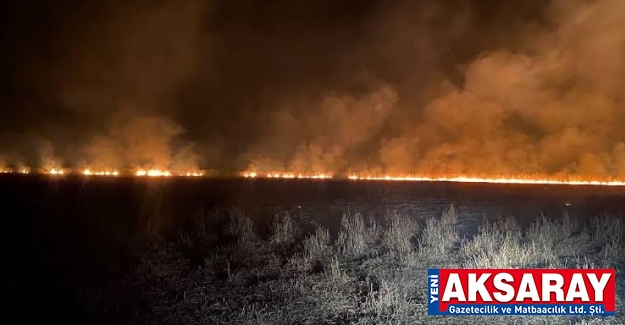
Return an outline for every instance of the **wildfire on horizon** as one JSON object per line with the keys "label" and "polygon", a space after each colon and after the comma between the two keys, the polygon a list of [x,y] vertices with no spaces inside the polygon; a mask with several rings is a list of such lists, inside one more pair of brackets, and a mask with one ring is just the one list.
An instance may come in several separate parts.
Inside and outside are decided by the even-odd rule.
{"label": "wildfire on horizon", "polygon": [[[483,176],[461,175],[442,175],[438,176],[418,175],[405,176],[401,175],[380,175],[349,173],[346,179],[352,181],[387,181],[410,182],[446,182],[469,183],[512,184],[547,185],[583,185],[606,186],[625,186],[625,180],[607,179],[594,179],[557,176],[511,176],[499,175],[495,176],[487,175]],[[210,177],[198,170],[192,170],[179,172],[157,169],[139,169],[127,173],[112,169],[106,169],[98,170],[89,168],[78,170],[55,168],[43,169],[40,173],[52,176],[74,174],[85,176],[102,176],[115,177],[123,175],[141,177]],[[295,172],[266,172],[246,171],[237,174],[244,178],[287,179],[305,179],[326,180],[343,177],[327,173]],[[30,168],[11,169],[5,168],[0,170],[0,174],[9,174],[13,173],[30,174]]]}
{"label": "wildfire on horizon", "polygon": [[56,168],[51,168],[46,170],[45,169],[44,173],[50,175],[64,175],[65,173],[66,172],[62,169]]}
{"label": "wildfire on horizon", "polygon": [[[203,172],[199,170],[191,170],[178,172],[174,172],[166,170],[154,169],[137,169],[139,170],[125,172],[110,168],[111,169],[97,169],[87,168],[81,169],[53,168],[40,169],[38,173],[48,175],[70,175],[93,176],[118,177],[118,176],[157,177],[168,177],[172,176],[187,177],[201,177],[205,176]],[[31,170],[28,168],[0,168],[0,174],[30,174]]]}
{"label": "wildfire on horizon", "polygon": [[498,177],[484,177],[462,176],[444,177],[446,176],[434,177],[427,177],[423,176],[419,177],[409,176],[391,176],[387,175],[381,176],[368,176],[350,175],[347,179],[358,181],[409,181],[432,182],[448,182],[471,183],[511,184],[555,185],[592,185],[615,186],[625,186],[625,181],[609,180],[588,180],[574,179],[540,178]]}
{"label": "wildfire on horizon", "polygon": [[[488,176],[484,177],[470,176],[413,176],[371,175],[349,174],[347,179],[353,181],[400,181],[407,182],[411,181],[418,182],[447,182],[470,183],[512,184],[549,185],[584,185],[607,186],[625,186],[625,181],[604,179],[578,179],[572,178],[568,179],[553,177],[508,177],[502,176],[494,177]],[[332,179],[334,175],[326,174],[280,173],[276,172],[262,174],[248,171],[241,174],[244,178],[274,178],[291,179],[295,178],[314,179]]]}
{"label": "wildfire on horizon", "polygon": [[172,176],[171,172],[163,170],[153,169],[140,169],[135,172],[135,176],[139,176],[141,177],[145,176],[152,177],[168,177]]}
{"label": "wildfire on horizon", "polygon": [[280,173],[276,172],[261,174],[254,172],[243,172],[242,175],[246,178],[257,178],[255,177],[264,178],[271,178],[294,179],[332,179],[333,175],[329,174],[317,173],[313,173],[309,174],[305,173]]}
{"label": "wildfire on horizon", "polygon": [[[12,168],[0,168],[0,174],[30,174],[30,169],[28,168],[10,169]],[[56,170],[54,170],[56,173],[58,176],[58,171]],[[51,170],[47,172],[46,173],[53,171]]]}
{"label": "wildfire on horizon", "polygon": [[119,176],[120,174],[118,171],[114,170],[98,171],[94,171],[90,169],[86,169],[84,170],[83,170],[82,174],[86,176]]}
{"label": "wildfire on horizon", "polygon": [[201,177],[205,175],[200,171],[194,170],[196,171],[188,171],[176,173],[167,170],[153,169],[140,169],[135,171],[134,175],[141,177],[169,177],[173,176],[188,177]]}
{"label": "wildfire on horizon", "polygon": [[182,175],[179,176],[194,177],[202,177],[203,175],[203,173],[199,172],[187,172]]}

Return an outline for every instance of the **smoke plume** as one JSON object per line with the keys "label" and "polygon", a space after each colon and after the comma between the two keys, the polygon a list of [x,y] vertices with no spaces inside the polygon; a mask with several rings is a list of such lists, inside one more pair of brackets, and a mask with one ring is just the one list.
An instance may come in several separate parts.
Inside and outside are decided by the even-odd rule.
{"label": "smoke plume", "polygon": [[13,51],[1,51],[0,70],[7,77],[0,92],[0,103],[9,119],[0,120],[0,149],[6,164],[107,168],[217,169],[227,171],[397,175],[431,174],[488,176],[513,175],[625,179],[625,40],[625,3],[619,0],[485,1],[372,0],[318,1],[210,1],[190,0],[128,1],[123,4],[107,1],[99,5],[67,0],[52,8],[44,1],[32,0],[31,7],[17,3],[7,8],[0,41]]}
{"label": "smoke plume", "polygon": [[[30,86],[41,96],[32,116],[49,115],[47,119],[36,117],[23,126],[23,131],[14,133],[22,145],[36,148],[38,166],[47,169],[61,166],[109,169],[142,167],[177,168],[184,166],[198,168],[199,158],[188,152],[193,142],[184,139],[184,127],[175,121],[172,114],[179,109],[176,100],[178,88],[193,72],[196,62],[198,38],[203,5],[201,1],[185,0],[181,1],[133,2],[118,4],[111,2],[98,5],[67,1],[59,5],[59,11],[52,9],[50,34],[51,44],[40,44],[48,53],[47,61],[38,56],[31,56],[24,59],[29,65],[22,69],[21,74],[32,80]],[[44,141],[31,141],[33,134]],[[47,110],[53,110],[56,114],[49,114]],[[72,15],[61,11],[68,10]]]}
{"label": "smoke plume", "polygon": [[421,120],[415,123],[413,129],[399,136],[383,140],[379,153],[388,171],[463,174],[554,174],[625,178],[622,153],[625,142],[625,132],[619,125],[625,118],[624,96],[622,91],[625,85],[625,3],[613,0],[595,1],[562,1],[554,3],[550,11],[555,28],[532,36],[524,51],[500,49],[484,53],[470,63],[466,69],[462,85],[450,87],[444,94],[425,104]]}

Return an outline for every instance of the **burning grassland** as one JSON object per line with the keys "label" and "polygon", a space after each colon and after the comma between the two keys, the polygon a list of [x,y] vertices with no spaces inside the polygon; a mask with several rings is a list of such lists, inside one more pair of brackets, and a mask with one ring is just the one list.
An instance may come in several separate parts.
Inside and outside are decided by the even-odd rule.
{"label": "burning grassland", "polygon": [[285,172],[270,172],[266,173],[248,172],[242,172],[240,175],[246,178],[264,178],[287,179],[333,179],[333,174],[315,173],[307,173]]}
{"label": "burning grassland", "polygon": [[82,174],[86,176],[118,176],[120,175],[118,171],[116,170],[108,170],[102,171],[87,169],[86,169],[82,171]]}
{"label": "burning grassland", "polygon": [[[170,177],[174,176],[179,177],[200,177],[204,176],[204,172],[199,170],[193,170],[173,171],[161,169],[138,169],[134,170],[102,169],[96,169],[88,168],[82,169],[60,168],[50,168],[48,169],[40,169],[35,173],[38,174],[54,176],[75,175],[89,177],[118,177],[122,176],[129,177]],[[29,168],[22,168],[20,169],[10,168],[0,169],[0,174],[29,174],[31,173]]]}
{"label": "burning grassland", "polygon": [[[310,29],[322,15],[286,15],[275,9],[250,8],[250,17],[224,3],[214,7],[197,0],[179,2],[166,0],[157,9],[133,1],[123,8],[113,8],[92,21],[68,20],[60,16],[70,11],[50,12],[64,28],[50,30],[55,39],[69,41],[57,50],[24,48],[14,53],[31,53],[9,78],[24,82],[5,104],[9,110],[0,138],[0,166],[19,160],[34,168],[77,167],[99,173],[127,168],[155,169],[158,176],[195,175],[200,168],[243,172],[265,178],[338,178],[340,173],[355,179],[414,180],[558,184],[570,177],[568,184],[618,185],[625,180],[624,88],[625,5],[619,0],[514,1],[493,5],[473,0],[467,6],[437,1],[394,1],[383,9],[374,5],[354,16],[353,9],[330,13],[337,8],[306,0],[309,5],[333,17],[356,19],[353,23]],[[313,20],[297,28],[285,28],[294,17]],[[236,25],[248,19],[259,23],[250,29]],[[221,10],[233,15],[220,25]],[[40,69],[28,69],[40,62],[49,63]],[[102,35],[126,35],[102,41]],[[74,39],[72,30],[86,33]],[[28,116],[42,116],[40,122]]]}
{"label": "burning grassland", "polygon": [[366,173],[360,174],[349,173],[345,176],[331,174],[313,173],[281,172],[270,172],[264,173],[250,171],[239,174],[246,178],[307,179],[347,179],[353,181],[386,181],[417,182],[447,182],[470,183],[511,184],[557,185],[587,185],[610,186],[625,186],[625,181],[606,178],[595,179],[562,175],[558,176],[537,175],[528,175],[512,176],[498,175],[494,176],[486,175],[479,176],[467,175],[441,175],[437,176],[429,175],[390,175],[370,174]]}
{"label": "burning grassland", "polygon": [[[332,173],[300,172],[265,172],[247,171],[234,174],[228,173],[224,174],[214,173],[209,175],[200,169],[180,170],[173,170],[150,168],[124,169],[120,170],[111,168],[98,169],[88,168],[81,169],[61,168],[42,168],[39,173],[53,176],[64,175],[101,176],[112,177],[123,176],[146,177],[190,177],[194,178],[207,177],[240,177],[250,179],[276,179],[323,180],[342,179],[352,181],[382,181],[405,182],[445,182],[468,183],[511,184],[542,185],[598,186],[625,186],[625,181],[611,178],[598,178],[563,175],[550,176],[546,175],[514,175],[510,176],[502,175],[463,175],[459,174],[443,175],[388,175],[369,173],[344,173],[340,174]],[[7,168],[0,169],[1,174],[30,174],[30,168]]]}
{"label": "burning grassland", "polygon": [[57,175],[62,175],[66,174],[66,171],[64,169],[60,168],[48,168],[50,169],[45,169],[41,172],[48,175],[56,176]]}

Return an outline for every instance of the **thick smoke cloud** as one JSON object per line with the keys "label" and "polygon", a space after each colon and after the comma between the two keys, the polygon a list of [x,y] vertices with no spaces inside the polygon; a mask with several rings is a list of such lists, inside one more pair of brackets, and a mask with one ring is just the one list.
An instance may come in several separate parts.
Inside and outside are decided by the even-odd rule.
{"label": "thick smoke cloud", "polygon": [[192,144],[176,145],[173,141],[182,133],[183,129],[168,118],[151,116],[141,117],[121,118],[111,126],[111,130],[106,134],[95,136],[86,148],[86,158],[83,163],[85,168],[93,168],[97,170],[117,169],[130,167],[134,169],[141,168],[170,169],[182,172],[192,170],[197,170],[199,159],[192,151]]}
{"label": "thick smoke cloud", "polygon": [[41,1],[32,6],[13,4],[3,22],[2,42],[14,50],[2,54],[0,68],[9,81],[0,93],[0,104],[11,118],[1,122],[0,150],[6,164],[107,168],[153,167],[185,170],[202,168],[226,171],[253,170],[316,173],[411,174],[532,175],[625,178],[625,94],[625,4],[619,0],[497,1],[292,1],[134,1],[95,5],[65,0],[52,7]]}
{"label": "thick smoke cloud", "polygon": [[391,171],[397,168],[402,172],[418,171],[439,173],[482,174],[555,174],[625,178],[622,153],[625,142],[625,133],[619,125],[625,118],[624,96],[622,90],[625,85],[625,5],[620,1],[604,0],[591,2],[560,2],[553,8],[556,30],[539,33],[524,52],[514,52],[504,49],[487,52],[471,63],[466,70],[464,82],[460,87],[452,87],[443,95],[427,103],[423,112],[423,120],[415,124],[413,131],[387,141],[380,150],[381,159]]}
{"label": "thick smoke cloud", "polygon": [[[50,56],[28,56],[21,71],[23,77],[42,99],[32,104],[40,107],[26,107],[35,118],[27,122],[23,129],[16,137],[22,146],[35,149],[28,153],[32,165],[47,169],[66,166],[115,169],[132,167],[167,168],[198,168],[199,157],[186,152],[193,146],[192,142],[183,142],[184,127],[174,121],[172,114],[177,110],[176,93],[180,84],[193,73],[196,62],[199,28],[205,5],[201,1],[185,0],[184,1],[132,2],[125,4],[104,3],[99,5],[65,2],[43,10],[50,10],[51,30],[39,46]],[[69,9],[73,14],[68,16],[64,11]]]}
{"label": "thick smoke cloud", "polygon": [[314,105],[311,114],[297,116],[287,107],[276,111],[270,116],[263,134],[267,135],[252,148],[252,162],[248,169],[266,172],[274,171],[335,173],[350,167],[350,158],[358,148],[378,138],[385,121],[397,103],[397,94],[389,86],[381,86],[378,90],[357,98],[352,96],[331,94],[314,103],[304,101],[303,105]]}
{"label": "thick smoke cloud", "polygon": [[[177,109],[175,99],[177,88],[193,71],[196,61],[199,27],[203,6],[199,1],[177,1],[158,4],[153,6],[144,4],[131,9],[129,13],[115,15],[102,26],[96,26],[97,37],[81,47],[91,55],[79,54],[74,74],[69,82],[62,83],[62,88],[57,92],[63,96],[62,100],[76,110],[101,110],[108,113],[109,119],[104,131],[96,135],[88,143],[85,151],[87,166],[99,165],[117,168],[132,167],[171,169],[188,168],[194,170],[198,168],[198,157],[184,153],[193,144],[175,145],[184,132],[184,128],[167,115]],[[104,54],[93,52],[98,50],[103,46]],[[103,42],[98,36],[106,37]],[[101,65],[94,70],[94,64]]]}
{"label": "thick smoke cloud", "polygon": [[[381,111],[355,109],[345,115],[345,102],[332,102],[336,107],[318,106],[314,117],[301,116],[276,117],[269,140],[261,139],[261,143],[270,143],[272,148],[298,148],[295,154],[279,158],[280,162],[292,162],[282,165],[265,158],[265,162],[279,170],[329,171],[362,170],[362,161],[345,156],[367,140],[377,139],[379,164],[364,168],[365,172],[393,174],[438,174],[503,175],[518,174],[579,175],[595,177],[625,177],[622,157],[625,135],[618,121],[625,121],[625,110],[622,91],[625,80],[625,6],[621,1],[604,0],[595,2],[565,1],[554,3],[546,11],[547,18],[553,29],[536,30],[528,26],[518,38],[517,50],[502,48],[485,51],[467,64],[460,84],[441,83],[441,94],[425,101],[423,107],[402,107],[394,96],[386,96],[385,105],[363,101],[365,106],[384,107]],[[400,123],[385,123],[392,114],[411,118],[407,126]],[[421,72],[407,64],[404,71],[407,76]],[[381,130],[381,126],[403,128],[398,135],[389,135],[394,129]],[[274,143],[281,136],[288,137],[288,143]],[[264,164],[251,165],[251,169],[268,169]],[[420,113],[411,116],[411,109]],[[339,119],[344,125],[335,125]],[[468,23],[462,18],[460,25]],[[392,88],[387,93],[397,93]]]}

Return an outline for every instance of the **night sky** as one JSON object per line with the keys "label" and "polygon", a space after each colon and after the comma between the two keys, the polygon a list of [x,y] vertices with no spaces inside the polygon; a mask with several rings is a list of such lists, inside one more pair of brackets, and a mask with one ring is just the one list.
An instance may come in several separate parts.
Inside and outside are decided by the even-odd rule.
{"label": "night sky", "polygon": [[0,9],[0,166],[127,168],[143,166],[170,169],[205,169],[344,173],[533,174],[625,178],[625,2],[618,0],[503,1],[315,0],[229,1],[171,0],[145,1],[11,0]]}

